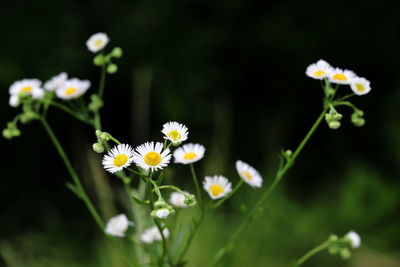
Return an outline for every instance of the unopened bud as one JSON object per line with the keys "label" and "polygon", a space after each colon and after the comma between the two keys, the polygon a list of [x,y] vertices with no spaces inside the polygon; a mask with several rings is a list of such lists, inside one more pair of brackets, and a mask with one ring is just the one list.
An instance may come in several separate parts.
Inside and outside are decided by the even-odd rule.
{"label": "unopened bud", "polygon": [[99,54],[95,56],[93,60],[94,65],[99,66],[101,66],[105,64],[106,62],[106,58],[103,56],[105,55]]}
{"label": "unopened bud", "polygon": [[338,129],[341,125],[342,124],[338,121],[333,120],[329,122],[328,123],[329,128],[334,129]]}
{"label": "unopened bud", "polygon": [[189,195],[185,195],[184,203],[188,206],[192,206],[196,205],[196,200],[194,195],[192,194],[187,194]]}
{"label": "unopened bud", "polygon": [[118,68],[116,64],[109,64],[107,67],[107,72],[110,74],[115,74],[113,73],[117,72]]}
{"label": "unopened bud", "polygon": [[342,258],[343,259],[347,259],[351,257],[351,253],[349,249],[348,248],[344,248],[340,250],[340,255]]}
{"label": "unopened bud", "polygon": [[94,143],[92,147],[95,152],[98,153],[103,153],[105,149],[104,150],[104,146],[100,143]]}
{"label": "unopened bud", "polygon": [[112,50],[111,55],[112,56],[118,58],[122,57],[123,52],[121,48],[120,47],[116,47]]}

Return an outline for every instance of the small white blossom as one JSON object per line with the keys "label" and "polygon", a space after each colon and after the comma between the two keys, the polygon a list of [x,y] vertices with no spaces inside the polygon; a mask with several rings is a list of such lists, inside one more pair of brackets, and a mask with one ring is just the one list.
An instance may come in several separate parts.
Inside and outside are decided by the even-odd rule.
{"label": "small white blossom", "polygon": [[352,248],[359,248],[361,245],[361,238],[358,233],[357,233],[353,231],[349,231],[351,232],[347,233],[345,237],[348,237],[346,238],[350,239]]}
{"label": "small white blossom", "polygon": [[9,91],[10,95],[20,95],[18,94],[25,95],[32,95],[32,93],[35,89],[39,89],[41,85],[42,84],[40,80],[36,79],[25,79],[17,81],[16,81],[10,86]]}
{"label": "small white blossom", "polygon": [[258,171],[251,166],[246,163],[242,161],[238,160],[236,163],[236,168],[239,175],[246,183],[253,187],[261,187],[262,185],[263,180],[261,176]]}
{"label": "small white blossom", "polygon": [[163,151],[163,144],[159,142],[153,143],[155,142],[146,142],[145,144],[138,146],[135,150],[133,157],[135,164],[145,170],[155,170],[162,169],[168,165],[170,161],[171,157],[170,151],[168,148]]}
{"label": "small white blossom", "polygon": [[338,84],[350,84],[351,80],[356,77],[356,75],[353,71],[347,70],[343,70],[339,68],[336,68],[332,70],[329,76],[329,78],[330,82]]}
{"label": "small white blossom", "polygon": [[44,86],[43,86],[45,90],[50,91],[54,91],[64,86],[66,82],[68,77],[67,73],[63,72],[53,77],[49,80],[45,82]]}
{"label": "small white blossom", "polygon": [[306,75],[312,78],[321,80],[329,76],[332,71],[333,68],[325,61],[321,59],[316,63],[314,63],[308,66],[306,70]]}
{"label": "small white blossom", "polygon": [[155,213],[155,214],[158,218],[163,219],[167,218],[170,215],[170,211],[166,208],[161,208],[163,209],[158,209]]}
{"label": "small white blossom", "polygon": [[[158,228],[159,227],[154,226],[153,227],[145,229],[139,238],[143,243],[149,244],[154,242],[155,241],[160,241],[162,240],[162,236]],[[170,234],[168,229],[164,227],[163,231],[162,231],[165,238],[168,238],[169,234]]]}
{"label": "small white blossom", "polygon": [[206,192],[207,190],[207,192],[212,199],[217,199],[222,198],[228,194],[232,191],[232,185],[230,181],[229,183],[229,180],[223,176],[219,175],[214,175],[213,177],[207,176],[206,176],[204,181],[203,182],[203,187]]}
{"label": "small white blossom", "polygon": [[89,88],[91,84],[90,81],[86,80],[80,80],[76,78],[73,78],[66,81],[63,86],[57,89],[56,92],[57,97],[66,100],[74,99],[79,97],[86,93],[86,92]]}
{"label": "small white blossom", "polygon": [[12,107],[16,107],[20,104],[19,97],[18,95],[11,95],[9,99],[9,105]]}
{"label": "small white blossom", "polygon": [[43,89],[39,88],[34,88],[32,91],[32,97],[35,99],[42,99],[44,97],[45,93]]}
{"label": "small white blossom", "polygon": [[194,163],[194,162],[198,161],[204,157],[205,149],[203,145],[190,143],[183,145],[183,146],[176,149],[173,154],[175,161],[174,160],[175,163],[186,164]]}
{"label": "small white blossom", "polygon": [[129,166],[132,163],[133,159],[133,154],[134,152],[130,145],[124,144],[120,144],[110,150],[107,155],[104,155],[103,160],[102,162],[105,169],[110,172],[113,173],[120,171],[124,168]]}
{"label": "small white blossom", "polygon": [[86,45],[88,49],[89,50],[94,53],[98,52],[99,51],[105,47],[108,44],[109,40],[107,34],[99,32],[99,33],[94,34],[87,40]]}
{"label": "small white blossom", "polygon": [[109,235],[120,237],[124,237],[127,230],[129,226],[133,226],[133,223],[129,221],[125,214],[121,214],[111,218],[107,223],[105,230],[105,233]]}
{"label": "small white blossom", "polygon": [[[174,206],[176,207],[180,207],[184,208],[188,207],[185,201],[186,198],[184,194],[180,192],[172,192],[170,196],[169,202]],[[188,194],[190,193],[186,192],[184,193]]]}
{"label": "small white blossom", "polygon": [[163,125],[163,128],[161,132],[165,135],[164,139],[170,140],[173,144],[178,144],[188,139],[188,128],[182,124],[181,124],[177,122],[168,122]]}
{"label": "small white blossom", "polygon": [[350,85],[353,92],[357,95],[364,95],[370,92],[371,88],[370,86],[370,82],[366,79],[361,77],[357,77],[353,79],[352,78]]}

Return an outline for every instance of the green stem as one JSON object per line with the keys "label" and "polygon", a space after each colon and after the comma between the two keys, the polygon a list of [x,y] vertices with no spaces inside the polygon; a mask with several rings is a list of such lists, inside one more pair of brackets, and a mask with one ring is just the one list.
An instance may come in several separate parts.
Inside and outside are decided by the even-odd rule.
{"label": "green stem", "polygon": [[177,260],[177,263],[180,267],[181,262],[186,254],[195,235],[200,225],[205,217],[207,212],[206,212],[202,210],[200,216],[198,220],[193,219],[193,227],[191,230],[191,232],[187,241],[182,251]]}
{"label": "green stem", "polygon": [[221,205],[233,195],[242,185],[244,183],[243,179],[240,179],[239,183],[237,183],[237,184],[233,190],[225,197],[217,202],[212,208],[215,209],[219,207]]}
{"label": "green stem", "polygon": [[[161,258],[159,262],[159,266],[163,266],[164,259],[165,259],[167,255],[169,256],[167,252],[167,244],[166,239],[163,233],[163,229],[159,222],[154,218],[153,219],[153,220],[159,231],[161,235],[162,239],[162,245],[163,249],[162,250],[162,254]],[[154,210],[154,202],[151,185],[152,185],[152,181],[151,174],[150,172],[150,177],[147,178],[147,186],[151,209]]]}
{"label": "green stem", "polygon": [[333,104],[335,106],[347,106],[352,108],[353,110],[358,111],[359,109],[350,102],[348,101],[334,101]]}
{"label": "green stem", "polygon": [[100,99],[103,99],[105,85],[106,73],[106,68],[105,63],[103,66],[102,64],[101,71],[101,75],[100,79],[99,90],[98,94]]}
{"label": "green stem", "polygon": [[[101,68],[101,75],[100,79],[99,90],[98,94],[100,99],[103,99],[105,85],[106,73],[106,67],[104,64]],[[96,130],[102,130],[101,121],[99,110],[98,109],[95,113],[94,111],[94,126]]]}
{"label": "green stem", "polygon": [[93,122],[89,119],[84,116],[83,116],[79,113],[76,112],[64,105],[53,101],[49,103],[51,104],[49,105],[56,107],[61,110],[69,114],[79,120],[83,122],[88,124],[92,124]]}
{"label": "green stem", "polygon": [[190,164],[190,168],[192,175],[193,179],[196,189],[199,200],[199,205],[201,209],[202,211],[203,209],[202,194],[197,177],[196,173],[195,172],[194,165],[192,164]]}
{"label": "green stem", "polygon": [[263,194],[243,221],[231,236],[227,244],[218,251],[214,259],[214,265],[216,266],[227,252],[229,252],[233,248],[237,238],[243,231],[246,227],[259,213],[264,202],[273,191],[279,183],[283,177],[293,164],[295,160],[304,147],[323,119],[326,112],[327,112],[327,108],[325,107],[311,128],[293,154],[287,161],[283,167],[277,171],[274,180],[269,188]]}
{"label": "green stem", "polygon": [[306,261],[313,256],[318,253],[328,248],[330,244],[330,240],[328,240],[323,243],[317,246],[308,252],[299,259],[293,264],[293,267],[297,267],[304,263]]}
{"label": "green stem", "polygon": [[79,197],[83,200],[91,214],[95,220],[100,229],[103,231],[104,227],[104,223],[101,218],[96,209],[89,198],[83,187],[79,177],[73,167],[71,163],[62,146],[58,140],[50,126],[44,118],[41,118],[40,122],[41,121],[44,127],[55,147],[63,161],[79,193]]}

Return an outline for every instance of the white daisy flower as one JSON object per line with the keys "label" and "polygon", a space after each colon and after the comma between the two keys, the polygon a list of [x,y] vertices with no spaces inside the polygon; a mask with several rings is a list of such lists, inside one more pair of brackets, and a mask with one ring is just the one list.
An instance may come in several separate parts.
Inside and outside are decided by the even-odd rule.
{"label": "white daisy flower", "polygon": [[261,187],[262,185],[263,179],[257,170],[255,169],[251,166],[246,163],[239,160],[236,163],[236,169],[240,177],[248,184],[253,187]]}
{"label": "white daisy flower", "polygon": [[[186,197],[183,193],[179,192],[172,192],[170,196],[169,202],[174,206],[177,207],[185,208],[188,207],[186,203],[185,202]],[[188,192],[184,192],[185,194],[189,194]]]}
{"label": "white daisy flower", "polygon": [[9,89],[9,93],[12,95],[17,95],[21,94],[26,95],[32,95],[32,92],[36,89],[40,89],[41,83],[41,81],[37,79],[24,79],[15,82],[11,85]]}
{"label": "white daisy flower", "polygon": [[86,80],[80,80],[76,78],[74,78],[66,81],[63,86],[57,89],[56,91],[56,95],[60,98],[66,100],[77,98],[83,95],[89,88],[91,84],[90,81]]}
{"label": "white daisy flower", "polygon": [[155,142],[147,142],[141,145],[136,148],[133,157],[134,162],[140,167],[145,170],[155,170],[162,169],[168,165],[170,161],[171,157],[170,150],[168,149],[163,150],[163,144],[159,142],[153,143]]}
{"label": "white daisy flower", "polygon": [[163,128],[161,132],[165,135],[164,139],[170,140],[173,144],[177,144],[187,140],[188,136],[188,128],[182,124],[180,124],[177,122],[168,122],[163,125]]}
{"label": "white daisy flower", "polygon": [[129,226],[133,226],[134,224],[128,220],[127,216],[124,214],[120,214],[118,215],[113,217],[108,221],[105,229],[105,233],[109,235],[121,237],[124,237],[127,230]]}
{"label": "white daisy flower", "polygon": [[232,185],[229,181],[228,179],[223,176],[219,175],[216,175],[212,177],[206,176],[204,181],[203,182],[203,188],[205,189],[212,199],[218,199],[223,197],[230,193],[232,190]]}
{"label": "white daisy flower", "polygon": [[354,232],[355,231],[351,231],[344,236],[348,238],[349,240],[350,238],[352,248],[359,248],[361,245],[361,238],[358,233]]}
{"label": "white daisy flower", "polygon": [[306,75],[312,78],[321,80],[329,76],[333,69],[330,65],[330,64],[325,61],[321,59],[316,63],[314,63],[308,66],[306,70]]}
{"label": "white daisy flower", "polygon": [[9,99],[9,105],[12,107],[16,107],[20,104],[19,97],[18,95],[11,95]]}
{"label": "white daisy flower", "polygon": [[176,149],[173,154],[174,155],[175,163],[187,164],[195,162],[203,158],[204,156],[205,150],[204,146],[203,146],[199,144],[194,144],[190,143],[183,145],[183,146]]}
{"label": "white daisy flower", "polygon": [[[162,239],[161,233],[160,233],[159,229],[155,226],[153,226],[153,227],[145,229],[139,238],[143,243],[149,244],[154,242],[155,241],[161,241]],[[166,228],[163,229],[163,234],[166,239],[169,235],[170,234],[168,229]]]}
{"label": "white daisy flower", "polygon": [[343,70],[339,68],[334,68],[336,69],[333,69],[329,76],[329,78],[330,82],[338,84],[350,84],[351,80],[356,77],[356,75],[353,71],[347,70]]}
{"label": "white daisy flower", "polygon": [[98,52],[99,51],[105,47],[108,44],[109,40],[107,34],[99,32],[99,33],[94,34],[87,40],[86,45],[88,49],[89,50],[94,53]]}
{"label": "white daisy flower", "polygon": [[104,155],[103,160],[102,162],[105,169],[110,172],[113,173],[120,171],[131,164],[133,160],[134,151],[133,150],[130,145],[124,144],[120,144],[115,147],[109,151],[108,155]]}
{"label": "white daisy flower", "polygon": [[49,80],[44,83],[44,89],[48,91],[54,91],[62,87],[63,87],[66,82],[68,77],[67,73],[63,72],[53,77]]}
{"label": "white daisy flower", "polygon": [[364,95],[371,91],[370,82],[366,79],[361,77],[357,77],[351,80],[351,88],[353,92],[357,95]]}

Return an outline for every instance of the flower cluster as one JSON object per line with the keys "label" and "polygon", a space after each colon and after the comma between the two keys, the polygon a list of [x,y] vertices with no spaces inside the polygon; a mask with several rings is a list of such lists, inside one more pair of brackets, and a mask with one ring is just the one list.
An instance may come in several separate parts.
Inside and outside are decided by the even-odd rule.
{"label": "flower cluster", "polygon": [[312,78],[321,80],[326,79],[332,83],[344,85],[350,85],[350,86],[355,95],[364,95],[370,92],[371,88],[370,83],[367,79],[357,76],[353,71],[344,69],[336,68],[333,67],[328,63],[324,60],[319,60],[319,61],[308,66],[306,70],[306,75]]}
{"label": "flower cluster", "polygon": [[[332,129],[338,129],[341,125],[341,120],[343,116],[334,108],[338,106],[347,106],[353,108],[353,113],[351,116],[351,120],[354,125],[359,127],[365,125],[365,119],[363,118],[364,112],[357,108],[348,100],[353,94],[358,95],[364,95],[370,92],[371,90],[370,82],[366,79],[362,77],[358,77],[353,71],[339,68],[335,68],[325,61],[321,59],[321,60],[308,66],[306,70],[306,75],[314,79],[323,80],[324,83],[323,87],[325,94],[324,106],[329,110],[325,115],[325,119],[328,125]],[[339,85],[350,85],[352,92],[354,93],[343,97],[335,99],[335,96],[338,90]],[[336,86],[332,88],[332,84],[336,84]]]}
{"label": "flower cluster", "polygon": [[[93,149],[97,152],[102,153],[108,145],[108,141],[113,141],[118,144],[110,149],[103,157],[103,165],[105,170],[111,173],[121,172],[125,169],[139,175],[148,185],[157,196],[159,200],[146,202],[150,205],[151,210],[150,215],[156,220],[162,220],[166,219],[175,213],[174,207],[185,208],[192,206],[196,204],[195,196],[174,186],[164,186],[175,191],[170,194],[169,204],[160,192],[162,187],[158,182],[160,178],[154,179],[156,171],[163,171],[170,163],[173,156],[176,164],[190,165],[194,173],[193,164],[203,158],[206,150],[203,145],[190,143],[179,146],[188,139],[188,129],[185,125],[172,121],[164,124],[161,132],[164,136],[164,143],[152,141],[138,146],[134,149],[129,144],[122,144],[108,133],[99,131],[96,132],[98,142],[93,145]],[[203,188],[213,200],[227,198],[233,193],[232,184],[227,178],[221,175],[216,175],[212,176],[205,176],[203,183]],[[262,186],[263,179],[257,170],[245,162],[238,160],[236,163],[236,170],[241,180],[253,187],[258,188]],[[141,242],[150,243],[159,239],[160,232],[156,226],[145,231],[140,238]],[[137,171],[129,167],[133,164],[136,165]],[[197,188],[199,196],[201,200],[201,191]],[[177,147],[174,151],[170,151],[172,147]],[[195,182],[197,187],[197,179],[194,175]]]}

